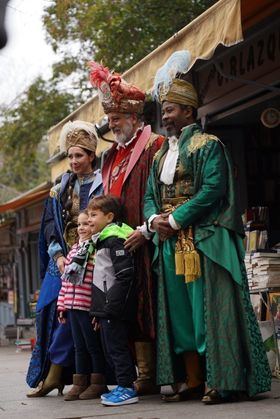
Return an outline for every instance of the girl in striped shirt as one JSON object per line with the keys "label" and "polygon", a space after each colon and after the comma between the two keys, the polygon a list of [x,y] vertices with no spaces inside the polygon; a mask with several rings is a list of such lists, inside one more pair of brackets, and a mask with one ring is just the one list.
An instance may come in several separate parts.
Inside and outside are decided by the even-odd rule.
{"label": "girl in striped shirt", "polygon": [[67,256],[67,261],[65,265],[65,270],[62,276],[62,286],[59,294],[57,306],[58,314],[58,320],[61,324],[70,321],[75,350],[75,362],[76,372],[73,376],[73,386],[64,398],[64,400],[69,401],[81,399],[83,400],[97,398],[108,389],[105,384],[105,363],[100,338],[99,331],[93,330],[89,313],[91,301],[94,261],[94,250],[91,238],[92,233],[88,221],[88,216],[87,211],[82,211],[78,217],[78,231],[79,242],[73,245]]}

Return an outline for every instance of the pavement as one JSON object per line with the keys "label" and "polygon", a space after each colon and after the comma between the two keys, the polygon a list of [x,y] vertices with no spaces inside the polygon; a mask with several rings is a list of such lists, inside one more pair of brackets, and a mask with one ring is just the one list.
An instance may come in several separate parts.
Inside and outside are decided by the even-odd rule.
{"label": "pavement", "polygon": [[57,396],[56,389],[46,397],[34,399],[29,399],[25,396],[29,389],[25,382],[25,377],[31,352],[17,352],[14,346],[8,347],[0,347],[0,418],[11,419],[90,419],[94,418],[131,419],[179,419],[183,418],[198,419],[267,419],[280,419],[280,380],[273,379],[272,391],[258,397],[256,401],[223,404],[210,406],[205,406],[199,401],[192,401],[177,403],[163,403],[158,395],[141,397],[139,404],[117,407],[103,407],[98,400],[65,402],[61,396]]}

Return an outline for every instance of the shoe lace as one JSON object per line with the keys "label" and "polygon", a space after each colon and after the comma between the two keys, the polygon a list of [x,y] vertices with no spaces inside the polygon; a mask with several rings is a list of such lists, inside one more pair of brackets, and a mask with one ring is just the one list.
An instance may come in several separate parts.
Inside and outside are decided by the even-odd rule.
{"label": "shoe lace", "polygon": [[118,386],[110,392],[112,393],[110,394],[114,395],[118,395],[122,394],[124,388],[120,386]]}
{"label": "shoe lace", "polygon": [[119,386],[112,391],[112,397],[116,398],[117,397],[125,396],[126,398],[131,397],[132,394],[131,393],[132,389],[126,388]]}

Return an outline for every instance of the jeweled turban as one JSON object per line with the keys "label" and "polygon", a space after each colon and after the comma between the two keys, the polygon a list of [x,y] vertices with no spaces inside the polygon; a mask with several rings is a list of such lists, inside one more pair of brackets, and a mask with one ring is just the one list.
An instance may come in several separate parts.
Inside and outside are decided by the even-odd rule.
{"label": "jeweled turban", "polygon": [[115,112],[126,113],[142,113],[145,99],[145,93],[143,92],[135,86],[127,83],[118,73],[111,73],[109,69],[96,62],[92,61],[89,64],[91,70],[90,73],[90,81],[93,87],[97,88],[102,104],[105,113]]}

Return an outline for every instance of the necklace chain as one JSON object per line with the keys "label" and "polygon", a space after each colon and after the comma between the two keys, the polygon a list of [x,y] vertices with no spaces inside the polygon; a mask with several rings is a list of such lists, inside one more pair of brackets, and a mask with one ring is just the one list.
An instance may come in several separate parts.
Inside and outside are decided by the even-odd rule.
{"label": "necklace chain", "polygon": [[78,180],[81,185],[83,185],[86,180],[88,180],[94,176],[94,172],[90,172],[92,173],[87,174],[78,176]]}

